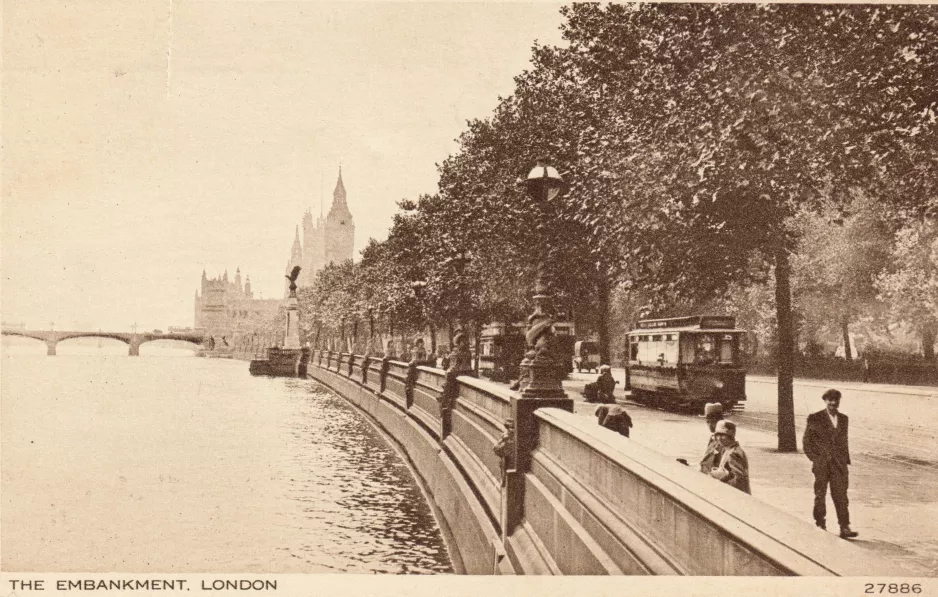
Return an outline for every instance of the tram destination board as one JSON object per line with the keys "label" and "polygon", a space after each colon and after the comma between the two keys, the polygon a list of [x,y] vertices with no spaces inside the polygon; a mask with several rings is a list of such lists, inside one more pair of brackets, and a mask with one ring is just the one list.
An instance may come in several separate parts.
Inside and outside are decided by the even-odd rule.
{"label": "tram destination board", "polygon": [[637,327],[640,329],[655,329],[666,328],[689,327],[695,326],[704,329],[735,329],[735,318],[731,316],[696,315],[692,316],[660,319],[656,319],[639,321]]}

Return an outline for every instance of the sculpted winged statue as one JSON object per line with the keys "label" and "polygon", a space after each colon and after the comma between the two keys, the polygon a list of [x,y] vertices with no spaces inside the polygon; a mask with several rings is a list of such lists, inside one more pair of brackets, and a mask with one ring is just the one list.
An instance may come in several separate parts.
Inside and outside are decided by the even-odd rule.
{"label": "sculpted winged statue", "polygon": [[292,270],[290,274],[285,276],[290,282],[289,288],[291,295],[295,295],[295,292],[297,288],[296,281],[298,277],[301,270],[301,266],[295,266]]}

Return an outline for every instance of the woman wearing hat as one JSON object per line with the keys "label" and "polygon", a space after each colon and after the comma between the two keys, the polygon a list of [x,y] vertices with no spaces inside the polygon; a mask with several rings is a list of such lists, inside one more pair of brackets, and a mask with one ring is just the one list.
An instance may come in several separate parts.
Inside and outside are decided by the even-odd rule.
{"label": "woman wearing hat", "polygon": [[746,493],[751,494],[749,479],[747,456],[735,438],[736,428],[735,424],[729,421],[721,420],[715,426],[714,435],[723,447],[718,464],[711,469],[709,475]]}

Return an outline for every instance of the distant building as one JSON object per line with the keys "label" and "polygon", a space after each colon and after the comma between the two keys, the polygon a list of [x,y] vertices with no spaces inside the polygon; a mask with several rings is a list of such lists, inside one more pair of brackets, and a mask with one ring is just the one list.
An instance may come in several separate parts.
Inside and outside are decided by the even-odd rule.
{"label": "distant building", "polygon": [[232,338],[237,334],[251,333],[262,330],[263,324],[276,316],[284,301],[280,299],[254,299],[249,276],[243,282],[238,268],[233,281],[229,281],[227,269],[220,278],[208,278],[204,270],[201,281],[201,292],[196,290],[194,305],[194,329],[204,330],[207,335]]}
{"label": "distant building", "polygon": [[[295,235],[285,273],[292,271],[293,267],[298,265],[302,268],[297,283],[300,287],[312,285],[316,273],[330,263],[339,263],[353,258],[354,238],[354,220],[348,207],[346,192],[340,167],[337,183],[333,193],[333,202],[328,213],[324,218],[321,214],[315,223],[311,211],[307,209],[302,221],[303,232],[301,241],[300,228],[297,226]],[[289,283],[285,280],[285,298],[289,293]]]}

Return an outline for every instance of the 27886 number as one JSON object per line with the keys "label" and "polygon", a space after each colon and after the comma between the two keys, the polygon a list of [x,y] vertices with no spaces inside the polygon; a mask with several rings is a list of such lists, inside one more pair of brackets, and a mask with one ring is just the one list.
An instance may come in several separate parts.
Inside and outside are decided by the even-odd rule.
{"label": "27886 number", "polygon": [[911,593],[918,594],[922,592],[921,584],[895,583],[880,583],[876,584],[868,582],[865,586],[865,593],[870,594],[884,593],[893,594],[907,594]]}

